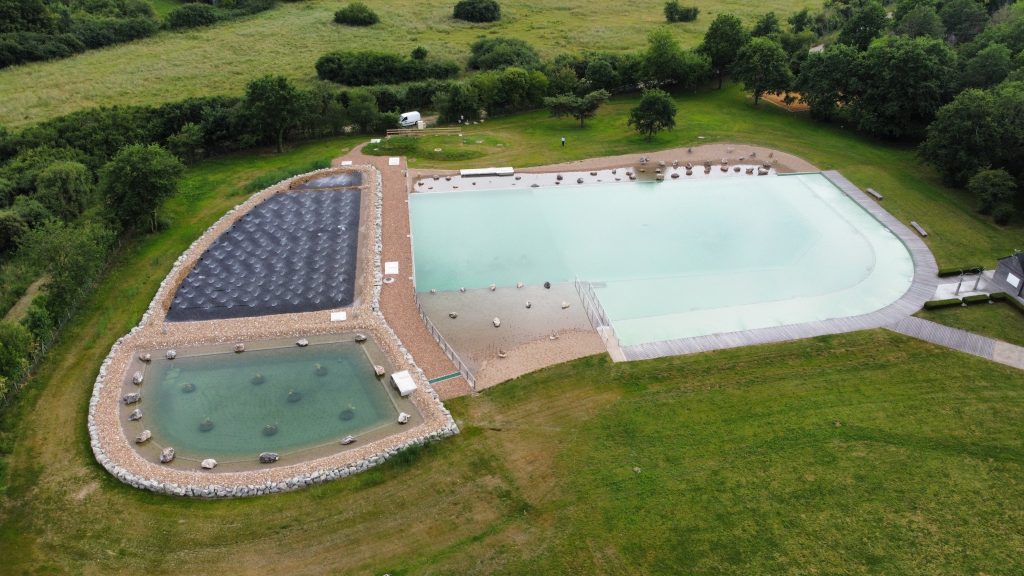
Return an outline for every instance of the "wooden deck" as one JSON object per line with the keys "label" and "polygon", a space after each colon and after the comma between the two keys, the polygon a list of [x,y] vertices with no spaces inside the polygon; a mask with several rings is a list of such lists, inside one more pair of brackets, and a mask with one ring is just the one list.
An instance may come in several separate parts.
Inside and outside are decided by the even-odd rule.
{"label": "wooden deck", "polygon": [[914,262],[914,277],[910,287],[900,299],[877,311],[864,315],[820,321],[640,344],[621,347],[626,360],[637,360],[784,341],[890,326],[908,318],[922,307],[924,302],[932,298],[939,283],[936,261],[925,243],[907,226],[898,220],[837,171],[832,170],[821,173],[897,236],[907,248]]}

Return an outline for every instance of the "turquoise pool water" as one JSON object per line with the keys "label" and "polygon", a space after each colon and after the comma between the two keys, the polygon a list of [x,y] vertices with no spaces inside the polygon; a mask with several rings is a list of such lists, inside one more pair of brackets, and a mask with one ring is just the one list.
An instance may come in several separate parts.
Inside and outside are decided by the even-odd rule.
{"label": "turquoise pool water", "polygon": [[285,453],[328,443],[335,444],[347,435],[357,435],[394,422],[398,413],[382,381],[375,376],[372,364],[359,344],[352,342],[333,343],[232,353],[180,356],[172,361],[156,357],[147,369],[143,389],[146,427],[151,428],[154,440],[163,446],[174,446],[179,457],[197,459],[214,458],[220,461],[252,460],[263,451]]}
{"label": "turquoise pool water", "polygon": [[852,316],[879,310],[904,295],[914,276],[911,256],[900,240],[819,173],[783,176],[731,177],[698,181],[632,182],[542,188],[411,194],[410,201],[417,291],[450,290],[500,285],[570,282],[577,278],[598,284],[595,291],[623,345]]}

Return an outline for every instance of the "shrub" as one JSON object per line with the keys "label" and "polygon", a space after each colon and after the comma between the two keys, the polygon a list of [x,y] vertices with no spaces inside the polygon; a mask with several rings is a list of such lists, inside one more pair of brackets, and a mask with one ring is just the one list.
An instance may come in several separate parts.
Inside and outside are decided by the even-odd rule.
{"label": "shrub", "polygon": [[63,58],[85,50],[86,46],[75,36],[71,34],[52,35],[34,32],[15,32],[0,34],[0,68],[27,62]]}
{"label": "shrub", "polygon": [[947,307],[960,306],[962,303],[959,298],[950,298],[952,299],[934,300],[928,301],[924,303],[924,309],[929,310]]}
{"label": "shrub", "polygon": [[989,302],[990,298],[987,294],[978,294],[976,295],[967,296],[963,298],[963,303],[967,304],[984,303]]}
{"label": "shrub", "polygon": [[123,19],[85,16],[73,19],[71,25],[71,32],[88,48],[97,48],[113,44],[125,42],[149,36],[156,32],[158,26],[154,19],[147,17],[136,17]]}
{"label": "shrub", "polygon": [[461,0],[455,5],[453,14],[454,18],[471,22],[493,22],[499,20],[501,16],[499,4],[494,0]]}
{"label": "shrub", "polygon": [[1010,203],[1017,193],[1017,185],[1015,180],[1006,170],[1000,169],[979,170],[967,183],[967,190],[979,200],[979,211],[984,214],[994,214],[994,210]]}
{"label": "shrub", "polygon": [[665,17],[668,22],[688,22],[696,20],[700,9],[696,7],[687,7],[681,6],[677,0],[671,0],[665,4],[664,11]]}
{"label": "shrub", "polygon": [[28,231],[28,226],[20,216],[12,210],[0,210],[0,255],[13,250],[17,247],[19,241]]}
{"label": "shrub", "polygon": [[993,219],[994,222],[999,225],[1005,225],[1009,224],[1013,217],[1015,211],[1013,205],[1009,204],[1001,204],[994,209],[992,213]]}
{"label": "shrub", "polygon": [[408,110],[414,110],[428,108],[432,106],[435,95],[440,92],[450,89],[452,82],[444,80],[426,80],[405,85],[405,96],[402,107]]}
{"label": "shrub", "polygon": [[28,366],[28,358],[31,348],[31,333],[23,326],[14,322],[0,321],[0,376],[6,377],[10,382],[20,380]]}
{"label": "shrub", "polygon": [[478,40],[471,45],[471,55],[468,62],[468,69],[491,70],[513,66],[530,69],[539,67],[540,59],[533,47],[526,42],[516,38],[486,38]]}
{"label": "shrub", "polygon": [[166,18],[166,24],[169,29],[181,29],[201,27],[213,24],[219,19],[215,8],[211,5],[199,3],[187,3],[171,11]]}
{"label": "shrub", "polygon": [[937,275],[940,277],[945,277],[958,276],[962,273],[982,269],[982,266],[978,265],[970,265],[968,266],[957,266],[940,268]]}
{"label": "shrub", "polygon": [[335,12],[334,19],[335,23],[353,26],[371,26],[379,22],[379,18],[377,14],[366,5],[361,2],[354,2]]}
{"label": "shrub", "polygon": [[456,63],[446,60],[429,60],[403,59],[398,55],[367,51],[358,52],[334,52],[323,55],[316,63],[317,75],[321,79],[351,86],[361,86],[382,83],[397,83],[420,80],[449,78],[459,73],[459,67]]}

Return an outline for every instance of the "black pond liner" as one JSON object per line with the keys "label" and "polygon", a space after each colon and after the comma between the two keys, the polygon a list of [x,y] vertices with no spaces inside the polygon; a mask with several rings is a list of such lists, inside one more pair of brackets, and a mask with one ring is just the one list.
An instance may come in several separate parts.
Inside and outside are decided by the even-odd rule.
{"label": "black pond liner", "polygon": [[296,190],[313,190],[329,188],[339,188],[359,186],[362,184],[362,173],[355,171],[351,172],[347,172],[310,180],[306,182],[292,186],[291,189]]}
{"label": "black pond liner", "polygon": [[354,297],[360,204],[360,189],[281,193],[269,198],[240,219],[207,250],[178,288],[167,315],[167,321],[192,321],[246,317],[325,310],[351,306]]}

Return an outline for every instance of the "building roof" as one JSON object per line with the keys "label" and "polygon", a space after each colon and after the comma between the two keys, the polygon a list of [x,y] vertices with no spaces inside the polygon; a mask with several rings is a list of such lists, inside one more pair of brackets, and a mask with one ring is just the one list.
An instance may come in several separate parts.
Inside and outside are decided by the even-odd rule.
{"label": "building roof", "polygon": [[1024,252],[1018,252],[1014,254],[1003,258],[999,260],[999,265],[1008,267],[1012,271],[1020,275],[1024,275]]}

